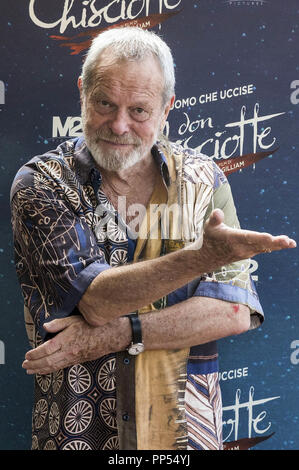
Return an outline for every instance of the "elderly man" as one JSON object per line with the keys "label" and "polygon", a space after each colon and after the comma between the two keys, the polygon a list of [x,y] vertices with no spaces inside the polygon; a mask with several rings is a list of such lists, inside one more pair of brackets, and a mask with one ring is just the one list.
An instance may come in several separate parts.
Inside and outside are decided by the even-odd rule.
{"label": "elderly man", "polygon": [[33,349],[27,353],[23,366],[29,374],[35,374],[35,401],[33,413],[33,449],[222,449],[221,399],[219,387],[216,339],[238,334],[262,323],[263,315],[256,292],[248,274],[248,258],[262,252],[294,247],[296,242],[285,237],[240,230],[227,179],[211,159],[166,141],[161,134],[174,99],[174,73],[172,57],[168,47],[156,34],[136,28],[118,28],[99,34],[88,52],[78,84],[81,98],[84,137],[65,142],[55,150],[32,159],[17,173],[12,190],[12,207],[17,271],[24,297],[27,330]]}

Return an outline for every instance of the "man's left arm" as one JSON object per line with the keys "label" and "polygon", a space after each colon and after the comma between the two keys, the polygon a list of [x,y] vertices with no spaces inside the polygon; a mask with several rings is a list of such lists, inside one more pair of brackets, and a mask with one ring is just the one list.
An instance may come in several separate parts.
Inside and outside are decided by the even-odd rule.
{"label": "man's left arm", "polygon": [[[251,259],[244,259],[227,264],[201,277],[199,281],[195,279],[188,284],[187,297],[197,296],[217,299],[248,307],[249,315],[249,328],[251,329],[260,326],[264,319],[264,314],[251,274],[251,270],[253,265]],[[225,225],[234,229],[241,229],[232,193],[231,188],[226,178],[216,164],[214,165],[215,179],[216,183],[214,188],[214,192],[207,210],[204,217],[203,224],[209,218],[214,209],[218,208],[223,212]]]}
{"label": "man's left arm", "polygon": [[[216,340],[225,337],[242,333],[248,330],[251,326],[260,324],[263,319],[263,313],[254,287],[251,281],[248,268],[250,264],[249,259],[225,267],[217,272],[208,274],[204,279],[196,280],[186,286],[188,292],[183,301],[175,299],[177,293],[169,294],[168,299],[172,305],[160,311],[149,312],[145,315],[140,315],[142,326],[144,344],[146,349],[170,349],[190,347]],[[44,325],[49,333],[59,333],[53,338],[37,348],[28,352],[23,367],[30,373],[46,373],[78,363],[96,359],[106,354],[125,350],[131,342],[132,336],[131,328],[128,318],[120,317],[102,326],[97,327],[88,325],[82,316],[54,321]],[[238,228],[239,224],[229,184],[224,180],[215,190],[210,204],[205,215],[205,220],[195,221],[195,225],[200,226],[207,219],[214,208],[219,208],[223,211],[226,225]]]}
{"label": "man's left arm", "polygon": [[[250,323],[250,311],[248,307],[217,299],[205,297],[192,297],[192,298],[166,308],[160,311],[154,311],[140,316],[142,327],[143,340],[146,350],[184,348],[206,343],[228,336],[242,333],[248,330]],[[81,315],[60,319],[56,319],[44,325],[49,333],[57,333],[55,337],[47,341],[37,348],[27,352],[23,366],[29,374],[46,374],[76,364],[96,359],[110,353],[126,350],[132,339],[132,333],[129,319],[125,317],[120,317],[102,326],[97,327],[89,325]]]}

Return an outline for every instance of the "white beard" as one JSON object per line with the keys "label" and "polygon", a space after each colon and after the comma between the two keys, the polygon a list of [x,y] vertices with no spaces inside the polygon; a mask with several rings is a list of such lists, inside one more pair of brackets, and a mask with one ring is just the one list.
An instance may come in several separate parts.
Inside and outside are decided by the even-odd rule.
{"label": "white beard", "polygon": [[[86,125],[85,113],[82,109],[82,125],[86,144],[94,159],[100,167],[109,171],[119,171],[128,169],[134,165],[146,156],[146,154],[150,152],[151,148],[147,149],[142,145],[142,141],[137,135],[131,135],[117,136],[108,128],[103,128],[97,131],[89,132]],[[131,150],[124,151],[117,149],[112,149],[108,150],[103,148],[101,144],[101,138],[114,143],[124,144],[128,143],[136,146]],[[157,141],[158,135],[158,128],[151,146]]]}
{"label": "white beard", "polygon": [[96,162],[100,167],[109,171],[120,171],[129,168],[134,165],[140,160],[145,156],[141,153],[141,149],[134,149],[129,152],[125,155],[121,150],[104,150],[101,145],[96,139],[85,134],[85,139],[87,146],[93,157]]}

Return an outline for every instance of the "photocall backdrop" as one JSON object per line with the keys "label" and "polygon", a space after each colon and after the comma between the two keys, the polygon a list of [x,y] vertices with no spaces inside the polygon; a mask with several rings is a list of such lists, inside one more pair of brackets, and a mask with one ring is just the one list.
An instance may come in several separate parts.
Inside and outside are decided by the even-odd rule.
{"label": "photocall backdrop", "polygon": [[[9,192],[13,178],[19,167],[33,156],[54,148],[65,139],[78,136],[81,132],[79,97],[76,84],[85,52],[93,36],[108,28],[123,24],[137,25],[160,33],[170,46],[174,54],[177,80],[175,103],[167,124],[167,131],[171,139],[200,150],[222,166],[232,187],[241,224],[245,228],[298,237],[299,121],[298,0],[267,0],[245,1],[229,0],[25,0],[15,2],[1,1],[0,134],[1,181],[0,192],[1,211],[0,268],[1,292],[0,340],[0,449],[29,449],[31,444],[31,417],[33,380],[20,368],[25,352],[29,349],[23,321],[23,302],[15,272],[10,221]],[[251,267],[264,310],[266,319],[260,329],[219,341],[221,380],[224,411],[222,428],[227,449],[299,449],[298,406],[299,376],[298,258],[298,249],[256,256]]]}

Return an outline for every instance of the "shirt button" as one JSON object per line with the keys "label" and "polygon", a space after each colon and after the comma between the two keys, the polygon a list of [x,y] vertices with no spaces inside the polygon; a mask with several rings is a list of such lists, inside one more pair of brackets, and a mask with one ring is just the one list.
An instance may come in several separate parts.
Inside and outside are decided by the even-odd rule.
{"label": "shirt button", "polygon": [[130,363],[130,359],[128,358],[126,358],[123,360],[124,364],[128,365]]}
{"label": "shirt button", "polygon": [[125,421],[129,421],[129,415],[127,414],[123,414],[122,419]]}

